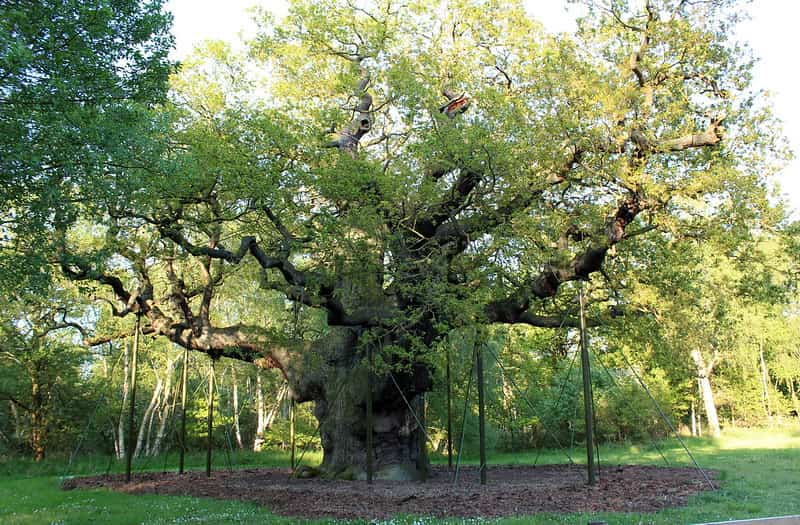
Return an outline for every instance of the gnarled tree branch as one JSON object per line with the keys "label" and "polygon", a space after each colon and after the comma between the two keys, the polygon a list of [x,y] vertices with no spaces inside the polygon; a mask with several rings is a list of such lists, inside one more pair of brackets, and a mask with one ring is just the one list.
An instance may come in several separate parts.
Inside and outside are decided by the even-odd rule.
{"label": "gnarled tree branch", "polygon": [[358,100],[358,103],[354,109],[354,116],[350,123],[339,132],[336,139],[325,144],[325,148],[337,148],[341,151],[346,152],[355,158],[361,138],[371,130],[373,122],[373,117],[370,109],[373,102],[372,96],[366,91],[370,81],[370,77],[368,71],[362,67],[362,75],[357,85],[354,95]]}

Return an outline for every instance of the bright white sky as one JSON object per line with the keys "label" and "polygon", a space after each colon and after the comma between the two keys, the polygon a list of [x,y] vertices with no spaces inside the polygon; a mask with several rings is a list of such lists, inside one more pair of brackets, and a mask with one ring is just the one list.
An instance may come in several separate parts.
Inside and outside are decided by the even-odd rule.
{"label": "bright white sky", "polygon": [[[799,41],[797,22],[800,18],[800,2],[793,0],[754,0],[749,8],[752,19],[740,25],[739,38],[749,43],[756,57],[760,59],[755,71],[755,85],[771,94],[776,114],[784,121],[784,130],[793,149],[800,158],[800,104],[796,96],[800,86],[800,68],[796,67]],[[173,32],[176,38],[175,58],[185,57],[200,41],[212,39],[224,40],[235,44],[240,42],[240,35],[252,34],[254,27],[247,10],[252,6],[258,4],[269,9],[279,18],[286,13],[288,3],[284,0],[167,0],[166,8],[174,14]],[[539,0],[525,0],[529,12],[553,32],[574,30],[574,16],[570,15],[565,1]],[[783,194],[787,196],[794,211],[794,219],[800,218],[800,159],[791,162],[780,175],[779,180]]]}

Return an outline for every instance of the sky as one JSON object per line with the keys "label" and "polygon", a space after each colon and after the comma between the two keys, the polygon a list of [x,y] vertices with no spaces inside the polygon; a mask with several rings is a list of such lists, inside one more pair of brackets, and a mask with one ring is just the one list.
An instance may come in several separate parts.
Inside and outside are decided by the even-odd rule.
{"label": "sky", "polygon": [[[800,18],[800,3],[795,0],[754,0],[750,5],[743,4],[751,18],[740,25],[737,38],[748,43],[759,60],[755,69],[755,86],[769,93],[776,114],[783,122],[784,132],[793,151],[800,157],[800,104],[796,93],[800,90],[800,68],[792,65],[797,64],[798,22]],[[205,40],[224,40],[236,45],[241,42],[241,36],[253,35],[254,27],[247,9],[257,4],[270,9],[279,19],[287,10],[287,1],[280,0],[168,0],[165,8],[174,15],[173,32],[176,38],[176,46],[173,56],[178,59],[187,55],[195,45]],[[574,27],[575,10],[569,11],[566,1],[542,0],[526,0],[526,6],[531,15],[543,22],[546,28],[552,32],[571,31]],[[800,158],[789,163],[778,177],[778,181],[793,210],[793,218],[800,221]]]}

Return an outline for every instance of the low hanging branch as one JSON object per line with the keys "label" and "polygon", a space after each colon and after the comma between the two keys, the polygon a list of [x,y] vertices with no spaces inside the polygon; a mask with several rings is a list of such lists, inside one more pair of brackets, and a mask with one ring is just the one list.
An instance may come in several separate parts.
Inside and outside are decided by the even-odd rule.
{"label": "low hanging branch", "polygon": [[[140,284],[135,290],[129,292],[120,278],[94,269],[89,263],[83,263],[74,258],[68,262],[62,262],[61,267],[67,277],[74,281],[93,281],[110,287],[117,301],[124,304],[121,309],[108,300],[115,316],[123,317],[130,313],[142,314],[147,323],[142,328],[142,333],[162,336],[183,347],[208,354],[215,358],[223,356],[250,362],[260,361],[261,366],[278,368],[286,372],[291,366],[291,343],[284,335],[273,330],[254,326],[236,325],[221,327],[212,326],[208,315],[193,314],[188,300],[195,295],[208,295],[218,279],[209,275],[205,285],[198,291],[188,291],[168,264],[167,275],[170,285],[166,297],[161,300],[156,299],[145,265],[137,265]],[[104,336],[90,336],[83,330],[84,342],[88,345],[95,346],[131,334],[122,332]],[[221,248],[206,248],[194,247],[192,251],[208,252],[224,260],[231,259],[231,253]],[[207,307],[208,297],[201,301],[200,309]],[[165,308],[174,311],[168,314]],[[207,258],[214,258],[207,253]]]}

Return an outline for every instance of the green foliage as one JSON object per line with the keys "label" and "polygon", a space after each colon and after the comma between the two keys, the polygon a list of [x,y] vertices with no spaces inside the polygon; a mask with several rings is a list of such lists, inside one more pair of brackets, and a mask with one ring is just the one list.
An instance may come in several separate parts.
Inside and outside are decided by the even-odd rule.
{"label": "green foliage", "polygon": [[168,15],[161,12],[161,0],[88,1],[50,0],[41,2],[7,1],[0,6],[0,203],[2,210],[2,237],[0,241],[0,284],[6,289],[42,283],[56,231],[62,233],[83,213],[95,209],[117,165],[139,164],[149,146],[144,139],[150,116],[145,107],[165,98],[167,77],[173,66],[166,59],[172,43]]}
{"label": "green foliage", "polygon": [[[596,431],[599,438],[608,442],[617,441],[632,441],[644,443],[651,438],[660,439],[670,435],[671,431],[667,423],[663,421],[652,399],[630,372],[615,371],[617,376],[611,386],[601,375],[595,385],[595,395],[597,427]],[[674,413],[682,408],[679,398],[663,372],[656,370],[643,378],[659,407],[665,410],[672,423],[676,421]]]}
{"label": "green foliage", "polygon": [[[576,333],[560,334],[540,329],[497,330],[484,348],[487,416],[487,447],[499,451],[523,451],[535,448],[573,446],[584,441],[583,390]],[[660,439],[671,434],[669,426],[661,417],[653,401],[617,351],[610,350],[592,359],[592,378],[595,402],[597,438],[603,443],[626,441],[646,442],[652,438]],[[474,371],[471,365],[474,340],[469,334],[453,333],[449,340],[451,356],[453,449],[475,458],[478,448],[477,398]],[[663,369],[655,368],[636,369],[658,404],[674,424],[688,411],[682,393],[674,387]],[[435,450],[440,454],[446,451],[446,387],[443,364],[439,363],[435,390],[428,396],[427,416]],[[461,436],[469,371],[473,374],[469,398],[466,402],[466,422],[462,447]],[[590,346],[595,349],[604,345],[604,339],[592,337]]]}
{"label": "green foliage", "polygon": [[[322,450],[320,437],[318,431],[318,424],[312,413],[312,407],[307,404],[300,404],[295,406],[295,436],[297,457],[308,452],[318,452]],[[276,450],[289,451],[291,444],[291,435],[289,414],[285,410],[280,418],[267,431],[264,436],[264,445],[269,450]],[[305,463],[308,458],[304,456]]]}
{"label": "green foliage", "polygon": [[85,305],[75,301],[75,289],[54,287],[48,289],[48,297],[17,296],[16,300],[6,297],[2,302],[0,318],[0,338],[2,345],[0,352],[0,437],[0,450],[23,452],[42,459],[50,449],[63,450],[76,441],[81,431],[81,418],[92,404],[92,392],[83,388],[84,369],[91,361],[92,355],[77,342],[74,318],[88,314]]}
{"label": "green foliage", "polygon": [[[476,450],[475,408],[468,378],[476,345],[485,351],[490,445],[504,450],[583,440],[578,368],[570,365],[576,352],[573,271],[579,257],[598,245],[605,256],[603,272],[593,272],[588,288],[593,348],[610,370],[594,369],[601,439],[630,440],[665,434],[625,361],[627,355],[671,417],[685,423],[699,370],[691,354],[695,350],[710,366],[723,417],[751,424],[797,407],[797,225],[788,225],[768,199],[768,178],[788,155],[772,114],[750,87],[752,60],[728,36],[739,14],[733,2],[653,2],[647,42],[636,26],[649,17],[636,2],[612,2],[606,10],[592,4],[576,35],[548,35],[519,2],[457,0],[443,6],[428,2],[297,0],[281,23],[266,18],[246,57],[214,41],[198,49],[176,72],[166,58],[171,42],[161,1],[4,2],[0,12],[0,289],[15,290],[26,303],[25,289],[42,289],[54,269],[80,282],[80,293],[106,302],[76,318],[99,340],[113,340],[104,354],[74,359],[73,347],[47,345],[48,367],[84,373],[99,407],[86,445],[110,451],[108,431],[123,409],[118,367],[134,304],[158,313],[147,328],[202,351],[258,360],[289,347],[311,371],[325,364],[308,349],[328,333],[330,304],[361,320],[361,350],[373,342],[382,348],[377,369],[403,371],[420,362],[434,369],[436,389],[429,397],[429,425],[440,438],[446,425],[443,383],[445,352],[451,352],[455,429],[466,427],[463,451]],[[229,441],[234,385],[250,384],[240,422],[246,441],[254,436],[252,370],[225,363],[219,373],[216,444]],[[354,109],[354,86],[365,70],[370,75],[372,129],[353,156],[325,147],[327,130],[342,131]],[[167,343],[143,340],[138,419],[162,376],[177,353]],[[573,321],[556,330],[479,328],[500,300],[529,314]],[[190,365],[189,445],[200,448],[204,433],[206,363]],[[469,93],[471,110],[451,120],[437,112],[443,89]],[[626,222],[622,243],[608,241],[620,204],[632,199],[639,208]],[[243,335],[240,344],[210,349],[203,330],[220,327]],[[234,255],[242,238],[256,239],[263,260],[281,261],[264,270],[247,251],[239,262]],[[560,293],[544,300],[531,291],[544,275],[559,279]],[[64,410],[56,435],[73,436],[81,418]],[[286,421],[281,418],[265,436],[270,444],[286,444]],[[18,374],[2,374],[0,387],[16,392],[26,389]],[[0,423],[6,435],[21,428],[2,407]],[[299,432],[308,440],[315,431],[304,410]],[[459,197],[470,172],[478,173],[474,191]],[[760,387],[759,355],[766,360],[768,385]],[[704,132],[713,135],[706,147],[696,147]],[[276,393],[278,379],[271,376],[267,390]],[[775,401],[764,409],[764,393]]]}

